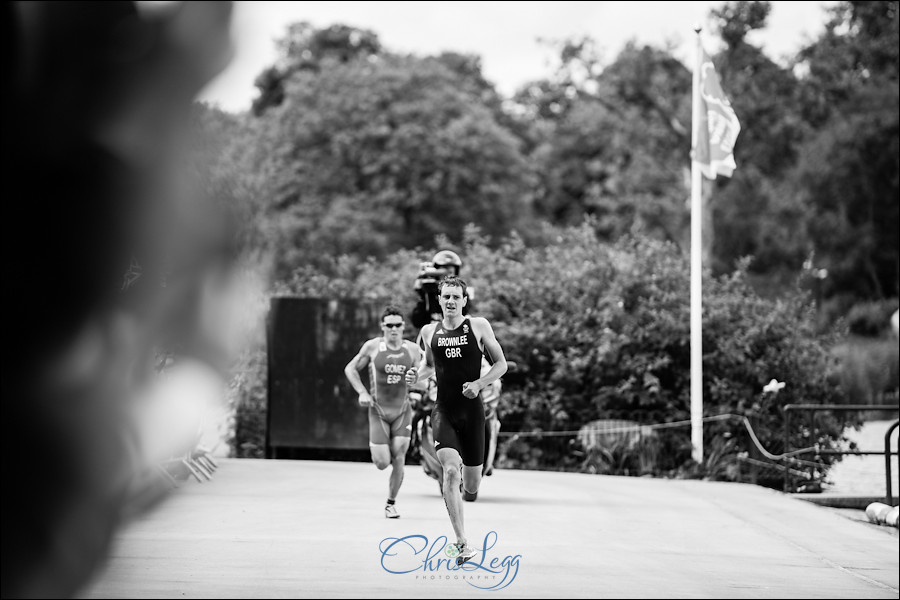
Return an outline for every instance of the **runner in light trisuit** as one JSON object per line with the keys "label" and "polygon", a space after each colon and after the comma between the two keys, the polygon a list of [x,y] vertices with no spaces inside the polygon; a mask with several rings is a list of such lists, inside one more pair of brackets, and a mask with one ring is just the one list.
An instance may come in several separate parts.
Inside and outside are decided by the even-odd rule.
{"label": "runner in light trisuit", "polygon": [[[369,408],[369,442],[372,459],[380,471],[392,465],[385,514],[386,518],[400,518],[395,503],[403,479],[405,458],[410,441],[412,412],[407,396],[407,385],[404,378],[406,371],[420,362],[421,352],[414,343],[403,339],[404,318],[398,308],[389,305],[382,314],[382,336],[368,340],[353,359],[346,366],[344,372],[351,385],[359,395],[359,404]],[[359,375],[359,369],[369,366],[370,388],[366,389]]]}

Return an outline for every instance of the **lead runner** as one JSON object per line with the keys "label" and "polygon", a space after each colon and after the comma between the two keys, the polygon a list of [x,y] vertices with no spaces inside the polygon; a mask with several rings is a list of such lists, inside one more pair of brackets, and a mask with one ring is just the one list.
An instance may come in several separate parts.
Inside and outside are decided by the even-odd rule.
{"label": "lead runner", "polygon": [[[444,317],[440,322],[426,325],[422,331],[425,349],[423,364],[406,372],[406,382],[412,385],[436,372],[437,386],[437,400],[434,408],[432,420],[436,452],[444,473],[442,493],[457,540],[457,564],[461,565],[476,555],[476,551],[467,545],[463,514],[463,503],[460,491],[460,477],[466,492],[475,496],[480,486],[484,453],[484,408],[480,393],[482,389],[502,377],[507,370],[507,363],[502,349],[488,321],[480,317],[465,317],[462,312],[468,300],[466,283],[457,277],[447,277],[440,282],[438,300]],[[493,366],[480,377],[482,356],[487,356]]]}

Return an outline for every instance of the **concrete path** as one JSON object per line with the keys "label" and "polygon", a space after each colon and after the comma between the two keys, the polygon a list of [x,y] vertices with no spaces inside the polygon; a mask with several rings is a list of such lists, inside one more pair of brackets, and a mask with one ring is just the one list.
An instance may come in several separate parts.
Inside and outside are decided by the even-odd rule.
{"label": "concrete path", "polygon": [[[437,486],[416,466],[408,466],[398,505],[402,518],[388,521],[383,515],[388,476],[370,464],[329,462],[224,460],[211,483],[186,483],[156,510],[123,530],[106,570],[82,595],[86,598],[240,598],[351,597],[383,598],[432,597],[775,598],[898,598],[900,555],[896,530],[855,522],[836,512],[751,485],[524,471],[500,471],[484,481],[478,502],[464,505],[469,541],[480,548],[490,531],[489,548],[470,570],[448,570],[442,537],[453,534]],[[389,547],[390,540],[415,536]]]}

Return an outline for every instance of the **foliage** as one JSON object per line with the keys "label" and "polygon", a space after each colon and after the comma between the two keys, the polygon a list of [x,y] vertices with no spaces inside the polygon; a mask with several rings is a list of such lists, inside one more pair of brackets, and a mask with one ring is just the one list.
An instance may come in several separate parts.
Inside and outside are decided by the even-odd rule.
{"label": "foliage", "polygon": [[[667,48],[630,44],[611,60],[603,61],[589,38],[564,41],[559,48],[560,68],[505,101],[482,75],[479,58],[450,52],[432,57],[403,56],[388,51],[373,32],[339,25],[321,30],[299,23],[281,40],[279,60],[260,76],[253,115],[228,115],[206,107],[198,117],[209,134],[210,181],[247,225],[246,246],[273,258],[274,293],[381,299],[412,308],[415,267],[439,246],[459,250],[478,296],[477,311],[489,317],[522,373],[507,378],[505,430],[570,429],[596,418],[629,418],[643,423],[680,421],[688,415],[687,211],[690,125],[690,73]],[[817,337],[813,311],[795,287],[809,284],[828,324],[862,301],[898,296],[899,140],[897,2],[836,2],[825,32],[788,63],[773,61],[747,38],[766,26],[770,2],[728,2],[712,13],[725,48],[713,59],[742,124],[735,176],[709,184],[713,226],[703,232],[713,251],[705,284],[705,391],[708,412],[751,414],[768,434],[762,442],[772,452],[780,449],[780,406],[787,402],[830,401],[861,386],[841,374],[826,350],[835,339]],[[661,434],[656,472],[735,478],[735,457],[750,447],[733,422],[708,425],[714,458],[700,471],[684,468],[691,447],[683,429]],[[583,469],[586,459],[567,441],[539,442],[524,438],[506,441],[502,453],[509,464]],[[791,446],[835,442],[839,423],[823,418],[819,433],[796,430]],[[868,329],[875,310],[863,306],[848,316],[855,331]],[[789,384],[777,397],[762,397],[760,389],[773,376]],[[624,449],[603,464],[630,464]],[[762,299],[752,287],[770,291]],[[821,274],[813,286],[806,275]]]}
{"label": "foliage", "polygon": [[810,248],[810,242],[804,234],[804,213],[802,203],[795,193],[787,193],[782,189],[785,174],[796,161],[799,147],[809,130],[800,116],[796,76],[787,68],[776,63],[764,54],[761,48],[749,43],[746,36],[752,31],[764,28],[771,8],[770,2],[730,2],[711,12],[727,48],[715,58],[716,67],[741,124],[741,132],[734,152],[738,167],[731,179],[720,178],[712,184],[713,240],[714,270],[719,273],[730,272],[744,256],[754,256],[750,270],[777,276],[781,268],[797,272]]}
{"label": "foliage", "polygon": [[[429,57],[399,55],[388,50],[374,32],[340,24],[320,29],[298,22],[279,41],[279,59],[259,76],[260,95],[251,115],[212,115],[211,128],[221,132],[221,155],[215,162],[215,183],[234,197],[252,231],[251,245],[273,256],[277,280],[308,263],[320,268],[329,257],[344,254],[381,257],[402,248],[428,245],[441,233],[458,245],[465,223],[476,222],[497,239],[517,229],[529,243],[545,221],[555,225],[577,224],[588,214],[604,240],[637,233],[688,247],[690,73],[669,48],[632,43],[606,61],[589,38],[565,40],[558,45],[559,69],[525,86],[508,102],[482,74],[479,57],[451,52]],[[795,57],[776,63],[749,40],[752,32],[766,28],[771,2],[727,2],[711,13],[725,49],[713,58],[742,124],[735,176],[708,184],[711,216],[703,239],[715,274],[730,273],[744,256],[752,256],[752,281],[776,294],[789,289],[804,260],[815,252],[817,268],[828,268],[819,291],[823,303],[845,295],[848,303],[898,295],[898,76],[897,2],[836,2],[824,32]]]}
{"label": "foliage", "polygon": [[[477,312],[489,318],[509,359],[518,362],[517,372],[504,379],[503,431],[572,431],[595,419],[626,419],[646,424],[690,420],[689,275],[686,257],[672,244],[647,238],[625,237],[611,245],[600,240],[592,221],[576,227],[543,230],[543,244],[528,246],[515,234],[495,244],[471,227],[460,250],[466,261],[464,277],[478,292]],[[801,296],[775,301],[758,297],[747,284],[746,266],[725,278],[706,278],[704,298],[704,390],[706,415],[729,413],[754,416],[763,445],[772,452],[783,451],[781,406],[790,402],[836,402],[840,395],[827,378],[830,359],[826,347],[830,340],[817,336],[813,309]],[[534,468],[611,469],[627,465],[628,472],[674,473],[690,460],[689,430],[682,428],[661,432],[658,440],[633,448],[620,448],[604,460],[598,455],[585,459],[567,438],[544,440],[528,437],[505,441],[499,451],[501,464]],[[338,261],[341,284],[308,268],[295,272],[290,289],[313,295],[371,294],[386,299],[391,290],[411,290],[415,255],[404,251],[382,262],[356,261],[348,256]],[[737,457],[751,448],[738,420],[706,424],[708,444],[721,437],[736,439],[707,471],[726,478],[737,477]],[[793,449],[817,443],[829,448],[840,438],[840,422],[822,417],[816,431],[798,429],[791,434]],[[762,395],[762,388],[772,377],[788,383],[779,395]],[[415,296],[410,295],[405,306],[410,309]]]}
{"label": "foliage", "polygon": [[595,216],[594,224],[605,239],[614,239],[625,234],[638,232],[683,244],[688,222],[684,202],[689,193],[685,183],[688,164],[685,148],[689,146],[690,72],[665,51],[629,43],[610,65],[601,65],[588,39],[563,45],[561,51],[563,66],[553,78],[526,86],[516,97],[518,105],[535,119],[535,145],[532,156],[539,179],[535,200],[536,214],[556,224],[576,224],[586,215]]}
{"label": "foliage", "polygon": [[891,315],[896,311],[900,305],[896,297],[888,300],[860,303],[854,306],[850,311],[847,317],[848,327],[851,334],[870,337],[880,337],[889,331]]}
{"label": "foliage", "polygon": [[791,175],[788,190],[800,198],[806,211],[809,235],[829,274],[827,296],[850,292],[858,298],[875,299],[896,296],[898,292],[898,248],[900,237],[896,224],[900,218],[900,169],[900,119],[898,115],[900,51],[897,2],[840,2],[833,9],[824,34],[801,53],[799,62],[809,74],[800,81],[805,117],[814,129],[804,141],[795,170]]}
{"label": "foliage", "polygon": [[641,437],[635,444],[624,438],[619,439],[607,447],[599,446],[588,450],[582,469],[586,472],[594,474],[633,475],[651,475],[657,472],[660,455],[661,440],[656,436]]}
{"label": "foliage", "polygon": [[252,112],[258,117],[271,107],[278,106],[286,99],[285,83],[295,72],[302,71],[318,72],[338,64],[344,64],[353,60],[367,60],[380,54],[382,50],[380,42],[376,34],[371,31],[338,24],[318,30],[306,21],[289,25],[286,33],[277,43],[280,57],[279,62],[265,69],[257,78],[255,82],[259,94],[253,103]]}
{"label": "foliage", "polygon": [[229,385],[227,398],[234,415],[234,428],[229,442],[232,457],[243,458],[265,458],[267,399],[267,383],[266,354],[264,350],[258,349],[247,354],[242,361],[241,367],[236,370]]}
{"label": "foliage", "polygon": [[898,391],[900,387],[900,353],[896,338],[888,337],[879,338],[851,336],[833,349],[833,355],[837,363],[834,370],[833,378],[839,386],[846,402],[860,404],[896,404]]}
{"label": "foliage", "polygon": [[[331,255],[381,256],[398,249],[429,243],[440,233],[458,240],[467,221],[483,222],[490,233],[502,234],[517,226],[528,227],[530,171],[517,138],[498,121],[499,99],[481,76],[479,61],[452,54],[423,58],[374,52],[375,45],[364,53],[343,53],[341,60],[319,60],[315,69],[297,65],[282,68],[280,102],[272,102],[253,123],[250,139],[242,141],[246,153],[243,168],[265,182],[260,191],[266,215],[266,230],[274,245],[277,277],[282,278],[303,264],[321,265]],[[292,50],[284,59],[289,62],[297,52]]]}

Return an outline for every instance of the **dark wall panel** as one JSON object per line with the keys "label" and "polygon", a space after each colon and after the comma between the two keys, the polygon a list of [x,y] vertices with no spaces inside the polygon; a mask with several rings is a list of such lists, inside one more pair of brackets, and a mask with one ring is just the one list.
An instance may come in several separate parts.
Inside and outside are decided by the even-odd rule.
{"label": "dark wall panel", "polygon": [[[268,413],[267,456],[277,455],[277,448],[303,448],[368,449],[367,411],[358,405],[357,395],[346,380],[342,369],[366,340],[379,334],[378,322],[381,308],[372,304],[350,300],[328,300],[304,298],[274,298],[271,302],[267,328],[268,356]],[[364,372],[362,381],[369,383]]]}

